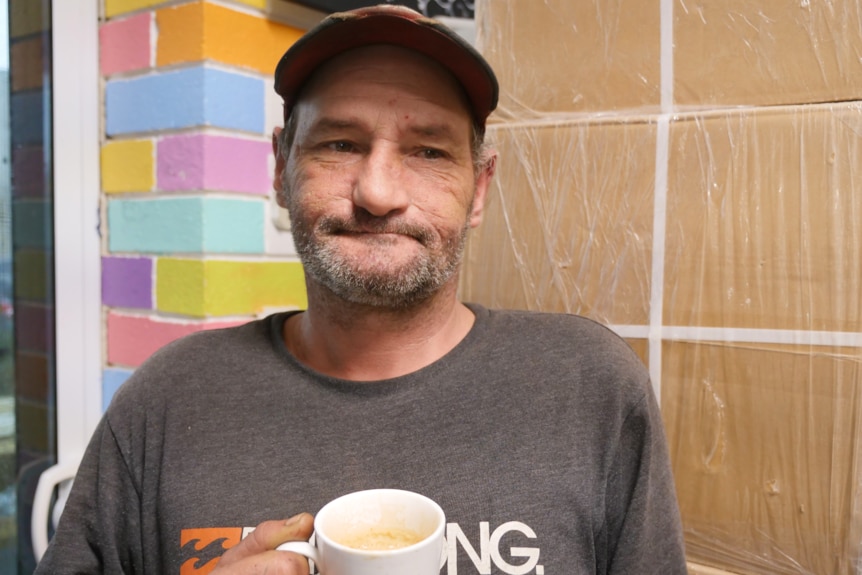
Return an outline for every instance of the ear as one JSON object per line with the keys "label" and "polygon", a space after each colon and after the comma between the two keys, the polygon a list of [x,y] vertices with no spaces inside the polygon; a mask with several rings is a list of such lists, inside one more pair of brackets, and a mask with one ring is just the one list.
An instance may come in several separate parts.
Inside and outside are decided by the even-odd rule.
{"label": "ear", "polygon": [[489,150],[486,154],[482,168],[476,179],[475,189],[472,209],[469,216],[469,223],[471,228],[477,227],[481,224],[483,216],[486,199],[496,170],[496,163],[498,155],[497,150]]}
{"label": "ear", "polygon": [[276,199],[280,207],[285,207],[284,202],[283,177],[285,166],[285,161],[283,155],[280,151],[279,140],[282,129],[281,127],[275,127],[272,136],[272,147],[275,160],[275,166],[272,185],[276,195]]}

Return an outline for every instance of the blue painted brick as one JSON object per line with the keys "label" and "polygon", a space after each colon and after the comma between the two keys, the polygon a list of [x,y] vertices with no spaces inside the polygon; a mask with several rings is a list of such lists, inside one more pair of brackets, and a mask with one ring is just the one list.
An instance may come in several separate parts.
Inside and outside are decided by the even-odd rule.
{"label": "blue painted brick", "polygon": [[109,136],[169,129],[208,126],[262,133],[265,127],[264,108],[264,83],[262,79],[200,65],[194,67],[129,79],[110,80],[105,87],[106,131]]}
{"label": "blue painted brick", "polygon": [[112,398],[121,385],[126,381],[133,372],[130,370],[113,368],[103,369],[102,384],[102,411],[106,410],[110,404]]}

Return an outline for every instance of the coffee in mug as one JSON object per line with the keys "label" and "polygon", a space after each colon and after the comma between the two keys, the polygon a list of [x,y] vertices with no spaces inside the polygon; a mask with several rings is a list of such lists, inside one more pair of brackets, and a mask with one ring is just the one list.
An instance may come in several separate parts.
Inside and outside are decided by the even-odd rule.
{"label": "coffee in mug", "polygon": [[360,530],[337,539],[336,542],[351,548],[363,550],[392,550],[410,546],[421,541],[424,537],[416,532],[408,529],[395,527],[372,527],[367,529]]}
{"label": "coffee in mug", "polygon": [[439,505],[427,497],[413,492],[393,489],[373,489],[344,495],[326,504],[315,517],[315,546],[308,542],[290,542],[277,546],[278,550],[300,553],[314,562],[322,575],[439,575],[444,544],[445,516]]}

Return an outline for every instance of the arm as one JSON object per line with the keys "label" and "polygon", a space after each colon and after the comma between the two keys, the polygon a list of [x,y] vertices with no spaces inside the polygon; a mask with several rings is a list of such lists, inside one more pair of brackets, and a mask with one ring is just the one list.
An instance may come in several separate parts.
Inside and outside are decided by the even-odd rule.
{"label": "arm", "polygon": [[61,517],[56,533],[36,570],[36,574],[89,573],[142,573],[142,560],[140,544],[140,498],[117,446],[116,440],[106,418],[103,418],[92,437],[77,474],[66,506]]}
{"label": "arm", "polygon": [[651,389],[648,385],[648,392],[624,419],[620,432],[619,443],[607,480],[606,500],[609,544],[609,562],[606,569],[609,574],[655,574],[670,575],[687,573],[681,523],[661,415]]}
{"label": "arm", "polygon": [[[151,572],[160,566],[146,563],[142,546],[140,493],[121,454],[107,418],[103,418],[96,430],[83,459],[56,533],[34,575],[91,574],[114,573],[133,574]],[[304,575],[308,573],[308,561],[299,555],[275,550],[278,545],[287,541],[309,539],[313,528],[313,517],[307,514],[300,514],[287,521],[270,521],[262,523],[245,539],[225,553],[218,562],[215,573],[246,575],[262,572],[287,575]]]}

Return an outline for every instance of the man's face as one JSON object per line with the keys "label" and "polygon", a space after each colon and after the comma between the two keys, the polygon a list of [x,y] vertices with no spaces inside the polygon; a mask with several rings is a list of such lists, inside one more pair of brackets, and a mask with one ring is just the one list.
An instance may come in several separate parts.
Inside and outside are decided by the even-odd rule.
{"label": "man's face", "polygon": [[468,229],[479,224],[486,190],[494,168],[475,173],[471,148],[471,117],[459,86],[445,71],[420,55],[391,46],[375,46],[349,52],[326,64],[311,80],[294,109],[295,131],[287,163],[279,162],[277,178],[285,188],[280,200],[289,211],[295,242],[308,276],[348,302],[399,309],[423,300],[452,281],[458,269]]}

